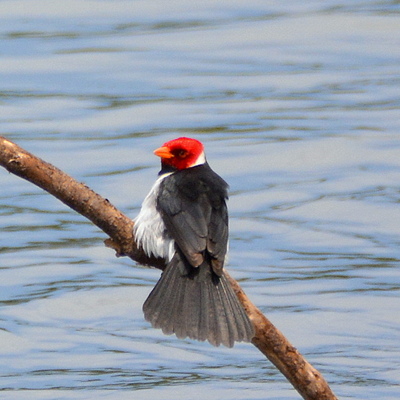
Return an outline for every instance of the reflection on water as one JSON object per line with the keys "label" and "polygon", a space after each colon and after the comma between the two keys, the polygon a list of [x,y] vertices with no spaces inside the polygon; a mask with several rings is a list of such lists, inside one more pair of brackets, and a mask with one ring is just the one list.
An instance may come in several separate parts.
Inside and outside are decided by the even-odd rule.
{"label": "reflection on water", "polygon": [[[229,270],[240,280],[245,291],[308,359],[323,372],[340,399],[397,399],[399,383],[399,229],[399,70],[400,40],[396,2],[361,1],[354,5],[337,1],[287,2],[203,2],[195,7],[183,0],[171,3],[110,1],[34,3],[24,1],[0,3],[1,133],[89,185],[133,218],[156,175],[158,166],[151,150],[176,135],[193,135],[205,143],[210,164],[230,183],[231,245]],[[211,399],[265,399],[291,399],[297,396],[280,374],[250,345],[240,344],[231,350],[161,335],[144,321],[141,306],[160,272],[133,265],[129,260],[117,259],[101,244],[105,236],[89,223],[44,192],[0,170],[0,386],[3,399],[88,399],[94,391],[104,399],[131,398],[133,389],[139,399],[154,398],[154,389],[164,399],[198,399],[200,391],[207,391]]]}

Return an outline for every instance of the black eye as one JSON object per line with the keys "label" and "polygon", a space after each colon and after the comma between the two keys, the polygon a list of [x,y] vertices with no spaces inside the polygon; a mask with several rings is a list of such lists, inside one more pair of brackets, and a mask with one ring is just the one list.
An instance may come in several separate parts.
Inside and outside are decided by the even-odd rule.
{"label": "black eye", "polygon": [[181,149],[182,150],[178,150],[177,155],[180,158],[185,158],[188,154],[189,153],[185,150]]}

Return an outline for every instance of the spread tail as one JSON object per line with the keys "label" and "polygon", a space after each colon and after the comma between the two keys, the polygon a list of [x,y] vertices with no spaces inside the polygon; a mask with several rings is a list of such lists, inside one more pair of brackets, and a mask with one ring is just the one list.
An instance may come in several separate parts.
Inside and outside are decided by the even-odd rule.
{"label": "spread tail", "polygon": [[227,279],[223,273],[219,278],[211,269],[209,263],[205,262],[197,268],[185,265],[187,261],[177,252],[162,274],[160,279],[148,297],[143,306],[144,315],[154,328],[161,328],[164,334],[171,334],[175,333],[178,338],[183,338],[187,337],[202,341],[208,340],[214,346],[224,345],[231,348],[236,340],[250,342],[254,335],[254,328]]}

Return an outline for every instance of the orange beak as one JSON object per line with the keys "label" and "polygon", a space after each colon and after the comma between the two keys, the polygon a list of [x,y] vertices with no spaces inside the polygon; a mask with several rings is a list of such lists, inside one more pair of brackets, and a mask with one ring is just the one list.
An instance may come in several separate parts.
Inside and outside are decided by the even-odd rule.
{"label": "orange beak", "polygon": [[171,152],[169,148],[165,146],[158,148],[155,151],[154,149],[154,154],[162,158],[173,158],[174,156]]}

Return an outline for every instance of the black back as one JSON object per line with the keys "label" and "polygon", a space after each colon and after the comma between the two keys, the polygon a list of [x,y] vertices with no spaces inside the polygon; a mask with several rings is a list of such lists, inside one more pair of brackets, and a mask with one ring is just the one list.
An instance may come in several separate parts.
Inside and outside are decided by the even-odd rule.
{"label": "black back", "polygon": [[161,182],[159,194],[157,201],[157,209],[161,214],[167,230],[172,237],[183,254],[193,267],[197,267],[209,258],[213,271],[219,276],[221,275],[224,261],[227,250],[228,234],[228,215],[226,203],[228,184],[206,164],[174,172]]}

